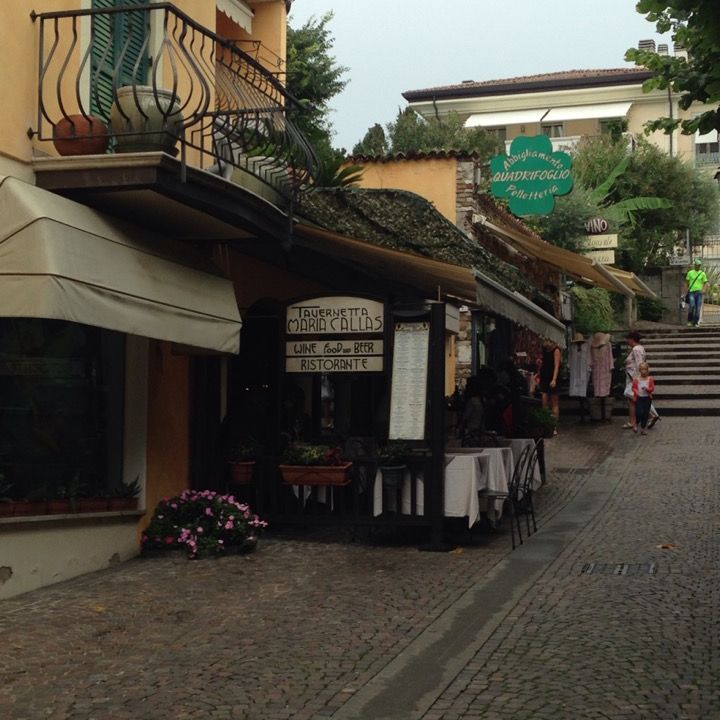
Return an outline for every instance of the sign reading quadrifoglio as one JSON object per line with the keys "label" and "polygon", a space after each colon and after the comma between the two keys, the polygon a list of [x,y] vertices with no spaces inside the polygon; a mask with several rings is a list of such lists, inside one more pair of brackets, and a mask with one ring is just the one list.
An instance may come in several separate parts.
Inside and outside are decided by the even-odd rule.
{"label": "sign reading quadrifoglio", "polygon": [[[384,305],[377,301],[351,296],[336,296],[315,298],[288,305],[286,316],[286,335],[298,337],[285,341],[286,372],[293,373],[371,372],[382,372],[383,366],[384,342],[381,338],[384,331]],[[342,338],[337,335],[351,337]]]}
{"label": "sign reading quadrifoglio", "polygon": [[571,172],[572,160],[569,154],[562,152],[553,152],[552,144],[549,138],[544,135],[532,137],[521,136],[513,140],[508,155],[497,156],[491,159],[491,191],[494,196],[509,199],[510,210],[516,215],[549,214],[554,210],[555,197],[569,193],[573,185]]}

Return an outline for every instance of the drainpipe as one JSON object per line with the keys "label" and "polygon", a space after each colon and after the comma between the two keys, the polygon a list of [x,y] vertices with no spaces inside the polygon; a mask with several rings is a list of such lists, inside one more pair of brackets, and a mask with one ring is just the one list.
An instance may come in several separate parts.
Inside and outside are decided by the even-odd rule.
{"label": "drainpipe", "polygon": [[[669,117],[672,121],[673,117],[673,111],[672,90],[670,86],[668,86],[668,97],[669,113]],[[674,130],[669,135],[669,154],[671,158],[674,153],[673,142],[673,138]]]}

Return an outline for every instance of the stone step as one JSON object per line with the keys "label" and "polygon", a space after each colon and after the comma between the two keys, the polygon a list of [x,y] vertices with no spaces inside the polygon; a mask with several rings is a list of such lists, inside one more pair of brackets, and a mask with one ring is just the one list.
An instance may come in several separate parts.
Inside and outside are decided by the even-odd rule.
{"label": "stone step", "polygon": [[716,385],[704,385],[700,386],[686,385],[668,385],[658,382],[655,396],[672,399],[694,399],[699,397],[709,399],[720,399],[720,386]]}
{"label": "stone step", "polygon": [[653,371],[653,375],[658,382],[657,384],[679,386],[702,386],[704,387],[716,385],[720,385],[720,375],[693,376],[666,374]]}
{"label": "stone step", "polygon": [[720,349],[694,351],[686,348],[682,349],[657,351],[646,347],[646,353],[648,360],[657,362],[661,360],[685,359],[694,361],[699,360],[713,361],[720,367]]}

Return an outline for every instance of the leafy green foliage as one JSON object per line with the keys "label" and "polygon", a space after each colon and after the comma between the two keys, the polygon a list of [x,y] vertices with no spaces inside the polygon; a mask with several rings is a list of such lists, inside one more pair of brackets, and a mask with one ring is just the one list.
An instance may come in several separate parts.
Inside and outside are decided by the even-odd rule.
{"label": "leafy green foliage", "polygon": [[237,501],[233,496],[220,494],[209,490],[198,491],[186,490],[179,496],[167,498],[160,501],[149,524],[141,536],[142,550],[170,549],[185,548],[190,559],[210,554],[220,555],[230,548],[242,547],[267,524],[252,513],[248,505]]}
{"label": "leafy green foliage", "polygon": [[692,243],[700,244],[703,236],[713,231],[718,221],[718,189],[714,182],[705,175],[675,157],[671,157],[642,138],[637,138],[635,150],[629,154],[625,142],[614,142],[607,136],[584,139],[574,155],[575,186],[571,194],[558,200],[555,213],[536,222],[537,230],[549,241],[573,250],[584,233],[584,223],[589,217],[602,216],[611,223],[610,231],[619,233],[618,266],[639,273],[649,266],[664,266],[677,240],[689,228]]}
{"label": "leafy green foliage", "polygon": [[293,444],[287,447],[282,456],[282,463],[288,465],[317,466],[328,466],[339,465],[343,463],[342,453],[340,447],[333,447],[322,445]]}
{"label": "leafy green foliage", "polygon": [[575,314],[574,323],[576,330],[585,334],[592,334],[599,331],[605,331],[615,326],[615,318],[610,293],[602,288],[584,288],[580,286],[575,286],[570,290],[575,299]]}
{"label": "leafy green foliage", "polygon": [[646,126],[648,131],[661,129],[668,133],[680,126],[684,134],[693,134],[698,130],[702,133],[720,129],[720,107],[706,108],[720,102],[720,14],[717,0],[640,0],[636,6],[639,13],[646,13],[647,20],[656,24],[657,31],[662,34],[671,32],[674,42],[687,50],[688,58],[658,54],[631,48],[626,53],[626,59],[646,67],[654,73],[654,77],[645,82],[644,91],[670,88],[680,94],[679,107],[686,110],[696,103],[703,104],[706,109],[696,119],[680,120],[666,117],[651,121]]}
{"label": "leafy green foliage", "polygon": [[503,151],[503,145],[494,135],[481,128],[465,128],[462,120],[457,113],[453,112],[442,118],[433,118],[426,120],[409,107],[399,111],[395,121],[387,124],[385,132],[378,123],[370,129],[361,142],[352,149],[354,154],[373,155],[391,153],[429,152],[435,150],[454,150],[478,154],[484,161]]}
{"label": "leafy green foliage", "polygon": [[664,311],[664,306],[661,300],[639,296],[637,297],[638,310],[638,315],[639,319],[657,322],[661,321]]}
{"label": "leafy green foliage", "polygon": [[319,19],[312,17],[299,28],[288,27],[287,48],[287,89],[301,104],[303,111],[294,117],[294,121],[311,143],[322,161],[344,156],[344,151],[334,150],[331,139],[333,134],[329,105],[330,101],[346,87],[348,81],[343,78],[348,69],[338,64],[332,53],[334,41],[328,26],[333,17],[333,12],[327,12]]}
{"label": "leafy green foliage", "polygon": [[353,164],[349,165],[343,165],[344,161],[337,157],[333,158],[332,157],[321,160],[315,176],[314,189],[327,188],[346,188],[356,186],[361,179],[365,169],[363,166]]}

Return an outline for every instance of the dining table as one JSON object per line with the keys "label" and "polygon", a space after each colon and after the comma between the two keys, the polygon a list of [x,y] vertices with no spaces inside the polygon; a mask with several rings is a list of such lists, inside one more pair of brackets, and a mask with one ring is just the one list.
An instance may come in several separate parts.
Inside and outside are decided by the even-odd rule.
{"label": "dining table", "polygon": [[[490,512],[496,519],[502,512],[502,508],[514,467],[513,453],[511,447],[493,447],[489,448],[451,448],[444,455],[444,517],[467,517],[469,528],[478,522],[483,512]],[[399,513],[410,515],[412,511],[412,478],[409,470],[405,471],[401,489],[389,488],[383,483],[382,474],[378,469],[373,486],[373,512],[375,516],[387,511],[398,512],[398,494],[401,502]],[[419,473],[415,480],[415,514],[424,515],[424,479]]]}

